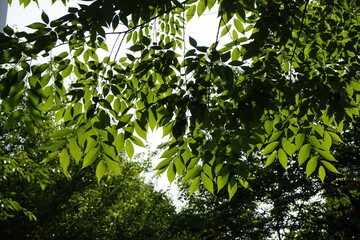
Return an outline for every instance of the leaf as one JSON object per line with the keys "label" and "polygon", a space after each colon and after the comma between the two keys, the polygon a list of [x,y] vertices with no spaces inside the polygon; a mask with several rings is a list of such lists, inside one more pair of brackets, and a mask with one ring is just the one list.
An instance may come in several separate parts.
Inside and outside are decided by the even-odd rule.
{"label": "leaf", "polygon": [[199,187],[200,180],[200,176],[199,176],[195,178],[192,182],[190,186],[190,191],[189,193],[190,195],[194,193]]}
{"label": "leaf", "polygon": [[195,167],[188,170],[187,171],[182,181],[182,183],[186,183],[188,180],[192,179],[196,176],[197,176],[201,168],[200,166],[195,166]]}
{"label": "leaf", "polygon": [[262,153],[262,155],[267,155],[275,150],[278,145],[279,145],[279,141],[274,141],[276,142],[269,143],[264,149]]}
{"label": "leaf", "polygon": [[269,134],[272,132],[273,128],[273,121],[269,120],[266,120],[264,124],[265,131]]}
{"label": "leaf", "polygon": [[330,131],[328,132],[334,141],[341,143],[343,143],[343,141],[341,139],[336,133]]}
{"label": "leaf", "polygon": [[317,148],[321,148],[321,144],[319,140],[314,136],[310,136],[309,139],[310,143],[315,147]]}
{"label": "leaf", "polygon": [[139,146],[144,148],[146,147],[144,143],[137,137],[133,135],[130,137],[130,140],[135,144]]}
{"label": "leaf", "polygon": [[317,166],[317,161],[318,163],[317,157],[312,157],[308,162],[306,166],[306,177],[308,178],[315,170]]}
{"label": "leaf", "polygon": [[204,186],[207,190],[213,194],[214,192],[214,185],[212,180],[203,172],[202,171],[201,176],[202,182]]}
{"label": "leaf", "polygon": [[330,163],[326,161],[321,161],[322,165],[326,166],[325,167],[325,168],[334,173],[340,174],[340,172]]}
{"label": "leaf", "polygon": [[272,142],[278,139],[282,134],[282,132],[280,131],[275,131],[277,132],[273,132],[269,140],[267,141]]}
{"label": "leaf", "polygon": [[217,188],[219,192],[228,182],[229,175],[229,171],[228,167],[223,167],[220,171],[218,176],[217,177]]}
{"label": "leaf", "polygon": [[316,151],[323,157],[327,160],[332,161],[337,161],[332,154],[328,151],[327,151],[320,149],[315,148]]}
{"label": "leaf", "polygon": [[177,153],[178,152],[178,148],[176,147],[172,147],[174,148],[171,148],[165,151],[160,157],[161,158],[167,158],[171,157]]}
{"label": "leaf", "polygon": [[43,11],[42,10],[41,19],[47,24],[49,24],[49,18],[47,14]]}
{"label": "leaf", "polygon": [[265,166],[266,167],[273,163],[276,157],[277,153],[277,151],[275,151],[271,153],[268,157],[266,161]]}
{"label": "leaf", "polygon": [[303,164],[308,158],[310,156],[311,146],[310,144],[307,144],[303,145],[300,149],[300,150],[298,154],[298,160],[299,166]]}
{"label": "leaf", "polygon": [[52,142],[48,145],[42,148],[44,150],[55,150],[63,146],[66,142],[65,140],[59,140],[61,141],[56,141]]}
{"label": "leaf", "polygon": [[235,18],[234,21],[235,28],[239,31],[239,32],[244,33],[244,29],[243,25],[240,20],[239,20]]}
{"label": "leaf", "polygon": [[81,149],[78,145],[76,140],[75,138],[71,138],[68,144],[68,148],[72,157],[73,157],[76,162],[79,162],[81,159],[81,153],[82,155]]}
{"label": "leaf", "polygon": [[325,175],[326,177],[326,172],[323,166],[320,166],[318,172],[319,178],[321,179],[322,183],[324,183]]}
{"label": "leaf", "polygon": [[300,133],[296,135],[295,140],[295,144],[296,150],[301,148],[304,142],[305,136],[305,134],[304,133]]}
{"label": "leaf", "polygon": [[228,188],[229,200],[231,200],[233,196],[234,196],[238,189],[238,185],[236,179],[233,177],[232,177],[229,182],[228,184]]}
{"label": "leaf", "polygon": [[189,37],[189,41],[190,45],[194,47],[195,49],[197,47],[197,43],[195,39],[190,36]]}
{"label": "leaf", "polygon": [[114,144],[116,149],[118,153],[118,154],[122,152],[124,148],[125,142],[124,135],[125,134],[121,133],[120,134],[119,133],[115,139]]}
{"label": "leaf", "polygon": [[60,159],[59,157],[60,163],[60,167],[62,168],[63,172],[67,172],[68,166],[69,168],[70,161],[69,154],[68,156],[68,151],[65,149],[63,149],[60,154]]}
{"label": "leaf", "polygon": [[59,130],[55,132],[48,137],[52,138],[60,138],[64,137],[73,132],[73,130],[71,129],[63,129]]}
{"label": "leaf", "polygon": [[332,143],[332,138],[328,132],[326,130],[324,133],[324,137],[322,142],[321,144],[321,148],[328,151],[330,150]]}
{"label": "leaf", "polygon": [[199,17],[203,14],[206,8],[206,3],[205,1],[207,0],[200,0],[197,6],[197,13]]}
{"label": "leaf", "polygon": [[106,164],[104,160],[101,160],[98,164],[96,168],[96,173],[97,181],[100,182],[104,175],[106,171]]}
{"label": "leaf", "polygon": [[42,29],[46,27],[47,25],[43,23],[37,22],[35,23],[33,23],[27,26],[28,28],[35,29]]}
{"label": "leaf", "polygon": [[83,161],[82,168],[84,168],[90,166],[98,157],[100,150],[99,148],[92,148],[85,156]]}
{"label": "leaf", "polygon": [[282,147],[286,153],[290,156],[292,156],[295,150],[295,145],[294,145],[289,141],[287,139],[283,138],[282,141]]}
{"label": "leaf", "polygon": [[174,181],[176,174],[176,168],[174,163],[171,163],[168,168],[167,171],[167,177],[170,183],[172,183]]}
{"label": "leaf", "polygon": [[129,158],[131,159],[133,157],[134,153],[134,147],[131,141],[130,140],[126,140],[125,147],[126,152]]}
{"label": "leaf", "polygon": [[5,124],[5,127],[4,127],[6,130],[16,128],[19,122],[22,115],[22,111],[18,110],[11,113],[11,114],[7,120]]}
{"label": "leaf", "polygon": [[105,160],[107,168],[109,171],[119,174],[121,174],[121,169],[118,162],[112,160],[105,157]]}
{"label": "leaf", "polygon": [[165,170],[173,159],[171,158],[167,158],[163,160],[153,169],[156,170],[160,170],[165,168]]}
{"label": "leaf", "polygon": [[56,151],[51,153],[49,155],[43,159],[40,163],[46,163],[52,160],[56,157],[57,157],[60,151]]}
{"label": "leaf", "polygon": [[189,21],[190,21],[195,14],[196,9],[196,5],[192,5],[188,10],[186,14],[186,20]]}
{"label": "leaf", "polygon": [[283,167],[285,169],[287,168],[288,160],[287,156],[285,152],[281,147],[278,152],[278,158],[280,163]]}

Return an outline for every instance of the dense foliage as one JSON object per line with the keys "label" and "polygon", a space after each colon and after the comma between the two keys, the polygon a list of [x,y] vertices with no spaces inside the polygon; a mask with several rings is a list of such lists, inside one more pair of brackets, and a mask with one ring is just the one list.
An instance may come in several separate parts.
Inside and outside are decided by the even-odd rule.
{"label": "dense foliage", "polygon": [[[48,153],[40,148],[56,130],[51,117],[44,118],[43,125],[28,125],[24,119],[20,120],[16,128],[7,130],[7,117],[3,113],[0,117],[0,142],[1,146],[0,179],[0,231],[1,239],[23,240],[28,239],[139,239],[175,239],[176,233],[170,230],[171,223],[175,217],[175,208],[163,192],[155,191],[152,183],[146,183],[140,174],[148,168],[147,161],[142,158],[141,162],[124,160],[113,169],[117,171],[107,175],[99,185],[93,173],[95,166],[82,169],[80,164],[70,166],[66,169],[72,176],[61,173],[63,166],[54,161],[42,162]],[[28,110],[26,106],[20,105],[22,113],[26,115]]]}
{"label": "dense foliage", "polygon": [[[16,32],[10,27],[4,28],[5,34],[0,34],[0,95],[5,112],[9,114],[10,127],[14,127],[24,114],[17,107],[22,98],[26,97],[31,121],[40,123],[44,112],[56,111],[55,120],[64,125],[44,149],[51,152],[50,157],[59,156],[61,166],[66,174],[70,162],[81,163],[83,168],[96,164],[96,175],[99,180],[118,163],[124,150],[131,159],[134,153],[134,144],[141,147],[149,129],[162,128],[165,136],[169,136],[169,146],[162,156],[163,160],[156,168],[159,174],[166,171],[170,182],[178,175],[183,175],[184,182],[191,181],[190,192],[196,190],[201,182],[210,193],[226,188],[231,199],[240,185],[249,188],[249,180],[256,176],[253,165],[280,165],[285,169],[304,164],[307,177],[316,171],[323,182],[327,172],[338,172],[333,164],[336,160],[331,151],[333,142],[340,142],[344,126],[352,124],[354,116],[359,115],[360,88],[359,77],[359,0],[306,0],[302,1],[280,0],[236,0],[144,0],[140,1],[88,0],[74,8],[70,8],[67,15],[51,21],[44,11],[41,16],[43,22],[29,24],[29,32]],[[199,46],[194,38],[186,35],[187,23],[203,15],[207,9],[218,9],[218,18],[217,35],[210,46]],[[106,38],[110,34],[118,36],[119,41],[108,50]],[[231,40],[220,46],[219,40],[226,36]],[[99,58],[99,50],[108,51],[107,56]],[[124,40],[130,44],[129,49],[122,49]],[[26,6],[31,0],[19,0]],[[261,163],[253,160],[263,156]]]}
{"label": "dense foliage", "polygon": [[182,197],[188,200],[188,204],[179,214],[179,222],[178,227],[184,231],[195,233],[202,239],[358,239],[360,235],[359,215],[360,211],[360,176],[358,160],[360,152],[359,131],[359,117],[351,129],[347,129],[343,139],[345,144],[337,145],[335,155],[339,162],[337,166],[342,174],[329,174],[329,180],[322,184],[316,179],[306,179],[300,168],[291,165],[287,172],[275,165],[265,169],[259,166],[254,170],[260,178],[252,186],[253,191],[238,191],[231,201],[224,200],[225,191],[220,191],[219,195],[211,195],[203,188],[189,197],[184,187]]}

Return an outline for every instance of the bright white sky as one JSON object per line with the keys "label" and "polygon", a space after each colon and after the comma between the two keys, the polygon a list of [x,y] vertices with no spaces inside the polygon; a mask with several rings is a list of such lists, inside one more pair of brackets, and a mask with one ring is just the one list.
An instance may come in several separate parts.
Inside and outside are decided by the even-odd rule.
{"label": "bright white sky", "polygon": [[[30,30],[26,26],[34,22],[42,22],[41,15],[42,10],[45,11],[51,20],[59,18],[67,13],[67,8],[59,1],[52,5],[49,0],[40,0],[38,7],[34,2],[25,8],[19,5],[17,0],[13,0],[12,6],[9,6],[7,20],[7,24],[12,27],[16,27],[17,30],[22,31]],[[214,42],[216,38],[218,24],[217,13],[217,9],[213,8],[210,12],[206,12],[199,20],[196,15],[188,25],[186,29],[186,34],[196,39],[198,45],[208,46]],[[170,185],[165,174],[163,174],[156,184],[158,189],[165,189],[170,188],[172,197],[178,207],[184,204],[177,202],[176,200],[177,188],[174,184]],[[152,150],[155,150],[156,146],[161,143],[161,132],[158,131],[148,136],[148,140],[151,140],[151,146]],[[69,3],[69,6],[77,6],[76,2],[80,2],[75,0]],[[158,163],[160,159],[156,159],[154,166]],[[108,46],[110,50],[112,46]]]}

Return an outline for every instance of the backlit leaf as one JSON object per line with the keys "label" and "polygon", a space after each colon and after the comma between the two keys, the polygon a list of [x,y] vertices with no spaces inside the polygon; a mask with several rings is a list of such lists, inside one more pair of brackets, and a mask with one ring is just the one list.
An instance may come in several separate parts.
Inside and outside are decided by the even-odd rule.
{"label": "backlit leaf", "polygon": [[101,160],[98,164],[96,168],[96,173],[97,181],[100,182],[104,175],[106,171],[106,164],[104,160]]}
{"label": "backlit leaf", "polygon": [[308,162],[306,166],[306,177],[308,178],[315,170],[317,166],[317,163],[318,161],[316,157],[312,157]]}
{"label": "backlit leaf", "polygon": [[288,158],[285,152],[281,147],[278,152],[278,158],[280,163],[283,167],[285,169],[287,168],[288,160]]}
{"label": "backlit leaf", "polygon": [[279,145],[279,141],[274,141],[276,142],[269,143],[264,149],[262,153],[262,155],[267,155],[275,150],[278,145]]}

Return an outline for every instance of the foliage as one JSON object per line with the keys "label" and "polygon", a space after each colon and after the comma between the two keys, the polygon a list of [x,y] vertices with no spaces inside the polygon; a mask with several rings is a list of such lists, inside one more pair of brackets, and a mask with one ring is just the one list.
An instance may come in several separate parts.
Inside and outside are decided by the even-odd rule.
{"label": "foliage", "polygon": [[[162,156],[163,160],[156,168],[158,174],[166,171],[170,182],[178,175],[184,175],[184,181],[191,181],[190,192],[196,191],[200,182],[212,194],[226,188],[231,199],[241,185],[247,189],[254,173],[250,171],[254,164],[272,165],[276,159],[285,170],[297,163],[304,166],[307,177],[316,172],[323,183],[328,172],[338,172],[333,165],[336,161],[331,150],[334,142],[340,142],[344,126],[359,115],[359,21],[358,0],[330,1],[326,0],[302,1],[276,0],[269,1],[227,0],[163,0],[147,1],[89,0],[75,8],[70,8],[67,15],[51,21],[44,11],[41,16],[43,22],[29,24],[30,32],[16,32],[8,26],[0,36],[0,95],[10,120],[15,125],[22,113],[15,110],[21,98],[26,96],[32,122],[42,122],[42,112],[55,111],[57,120],[65,127],[56,133],[46,149],[60,156],[62,169],[66,173],[69,161],[81,163],[83,168],[96,165],[98,181],[108,171],[113,171],[124,150],[131,159],[134,153],[134,145],[143,146],[143,140],[150,129],[162,128],[165,136],[169,136],[169,146]],[[218,33],[211,46],[199,46],[193,37],[186,37],[186,24],[211,9],[218,9]],[[114,33],[121,41],[108,50],[105,37]],[[260,164],[251,161],[262,154],[267,157]],[[221,47],[218,41],[226,36],[231,39]],[[105,58],[98,57],[101,50],[109,51]],[[121,49],[124,40],[131,45],[128,49]],[[20,2],[27,6],[29,0]],[[41,61],[44,56],[48,61]]]}
{"label": "foliage", "polygon": [[[0,185],[0,220],[0,234],[2,239],[50,239],[74,239],[169,239],[169,225],[175,215],[175,208],[163,192],[155,191],[153,185],[144,181],[140,176],[142,172],[148,168],[145,160],[128,162],[124,160],[116,168],[118,173],[107,174],[100,185],[96,180],[93,171],[99,172],[92,166],[81,170],[81,164],[72,164],[68,166],[66,174],[62,173],[61,155],[53,161],[46,162],[47,151],[42,149],[49,136],[54,136],[54,132],[59,132],[52,122],[52,116],[45,116],[42,124],[31,125],[27,120],[28,108],[23,103],[16,108],[24,115],[10,130],[8,126],[9,122],[6,112],[0,115],[0,142],[1,146]],[[60,165],[56,161],[60,161]]]}
{"label": "foliage", "polygon": [[27,191],[30,186],[38,191],[45,188],[55,180],[54,175],[54,171],[59,171],[56,164],[42,164],[40,163],[48,153],[40,148],[49,134],[56,129],[49,121],[48,116],[44,116],[44,125],[34,124],[30,121],[28,110],[25,105],[20,105],[15,111],[22,112],[23,116],[10,130],[9,125],[14,124],[7,113],[2,112],[4,106],[0,105],[0,109],[2,113],[0,116],[0,162],[0,202],[1,206],[0,211],[0,219],[3,221],[14,216],[19,214],[18,210],[34,221],[37,217],[27,208],[23,206],[22,201],[28,193]]}
{"label": "foliage", "polygon": [[322,185],[319,181],[306,179],[299,168],[291,165],[286,173],[280,166],[273,165],[265,169],[258,166],[254,171],[259,178],[252,186],[253,191],[238,191],[230,202],[223,199],[225,191],[221,191],[218,195],[214,196],[206,192],[204,188],[191,196],[187,195],[185,189],[182,190],[182,197],[189,202],[179,215],[179,228],[186,231],[197,233],[200,239],[355,239],[359,238],[359,212],[360,208],[359,193],[359,166],[358,162],[359,150],[359,118],[355,118],[356,122],[350,129],[345,129],[344,144],[337,144],[335,156],[343,164],[337,166],[342,174],[329,174],[329,180]]}
{"label": "foliage", "polygon": [[[63,174],[59,175],[55,183],[51,185],[44,190],[40,190],[29,184],[26,187],[22,201],[35,215],[38,221],[32,221],[20,215],[14,217],[0,223],[2,239],[50,239],[71,239],[75,238],[80,239],[169,239],[169,225],[175,213],[175,209],[164,193],[155,191],[151,184],[145,184],[143,179],[137,177],[143,168],[137,163],[128,163],[121,166],[122,174],[120,175],[106,177],[103,184],[98,184],[90,171],[86,170],[77,171],[71,179],[66,178]],[[15,184],[10,184],[13,189]]]}

